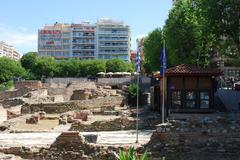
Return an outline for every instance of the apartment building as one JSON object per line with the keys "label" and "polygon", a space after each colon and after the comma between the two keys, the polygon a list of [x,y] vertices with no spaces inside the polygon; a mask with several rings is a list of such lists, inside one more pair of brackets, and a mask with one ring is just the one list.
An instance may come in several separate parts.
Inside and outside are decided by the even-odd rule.
{"label": "apartment building", "polygon": [[96,48],[95,47],[95,25],[93,25],[88,22],[84,22],[80,24],[73,24],[71,25],[72,29],[72,56],[73,58],[86,59],[95,59]]}
{"label": "apartment building", "polygon": [[72,35],[71,25],[67,24],[60,24],[56,23],[53,25],[47,25],[38,31],[38,52],[40,56],[52,56],[56,58],[56,59],[60,59],[71,58],[72,56],[71,47],[72,49],[71,43]]}
{"label": "apartment building", "polygon": [[21,58],[20,54],[16,51],[14,47],[2,41],[0,43],[0,57],[7,57],[15,60],[19,60]]}
{"label": "apartment building", "polygon": [[76,58],[77,59],[108,59],[117,58],[125,60],[130,62],[130,31],[129,26],[124,25],[123,22],[119,22],[108,19],[101,19],[95,24],[91,24],[88,22],[84,22],[76,24],[64,24],[56,23],[53,25],[47,25],[38,31],[38,51],[40,56],[52,56],[58,59]]}
{"label": "apartment building", "polygon": [[123,22],[111,20],[112,19],[100,19],[96,24],[96,37],[97,45],[96,43],[97,51],[97,55],[98,59],[110,59],[117,58],[122,59],[128,61],[130,61],[130,40],[131,42],[130,34],[130,30],[129,26],[125,25],[124,24]]}

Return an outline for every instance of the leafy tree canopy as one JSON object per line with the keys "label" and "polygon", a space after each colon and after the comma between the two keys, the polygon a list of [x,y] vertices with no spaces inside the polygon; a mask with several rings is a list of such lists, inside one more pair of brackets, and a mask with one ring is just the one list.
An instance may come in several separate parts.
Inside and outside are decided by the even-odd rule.
{"label": "leafy tree canopy", "polygon": [[145,38],[144,43],[144,53],[145,59],[144,66],[147,72],[151,72],[159,70],[160,66],[160,56],[162,49],[163,43],[162,32],[160,28],[158,28],[149,33],[148,36]]}
{"label": "leafy tree canopy", "polygon": [[19,62],[16,61],[5,57],[1,57],[0,60],[0,83],[6,82],[13,79],[15,77],[20,77],[25,78],[27,74],[26,73],[26,72]]}
{"label": "leafy tree canopy", "polygon": [[22,57],[20,61],[22,66],[23,67],[28,70],[33,69],[36,64],[38,56],[37,52],[29,52],[24,55]]}

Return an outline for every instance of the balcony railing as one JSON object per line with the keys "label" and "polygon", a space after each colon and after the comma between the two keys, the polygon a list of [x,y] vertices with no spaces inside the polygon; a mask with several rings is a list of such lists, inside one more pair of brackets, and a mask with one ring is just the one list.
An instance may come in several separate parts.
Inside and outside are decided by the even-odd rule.
{"label": "balcony railing", "polygon": [[121,47],[128,47],[128,45],[105,45],[101,44],[98,46],[103,47],[114,47],[112,48]]}
{"label": "balcony railing", "polygon": [[130,32],[124,31],[115,31],[117,32],[111,31],[101,31],[97,33],[100,34],[119,34],[128,35],[129,33]]}

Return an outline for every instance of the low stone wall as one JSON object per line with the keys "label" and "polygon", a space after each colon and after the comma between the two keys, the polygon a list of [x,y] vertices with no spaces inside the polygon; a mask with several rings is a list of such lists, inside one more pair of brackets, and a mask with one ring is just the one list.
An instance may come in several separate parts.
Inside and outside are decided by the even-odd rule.
{"label": "low stone wall", "polygon": [[176,120],[164,125],[160,125],[157,129],[153,134],[150,141],[147,146],[148,150],[152,152],[152,157],[166,157],[167,160],[175,160],[176,158],[179,160],[228,160],[239,160],[240,154],[240,123],[239,119],[229,119],[229,117],[218,116],[214,118],[210,118],[206,117],[201,120],[188,120]]}
{"label": "low stone wall", "polygon": [[73,82],[81,82],[79,83],[84,82],[89,82],[88,78],[83,78],[85,77],[79,78],[74,78],[68,77],[70,78],[46,78],[45,81],[47,83],[60,83],[67,84]]}
{"label": "low stone wall", "polygon": [[100,108],[101,106],[105,106],[109,104],[114,105],[120,105],[123,99],[123,97],[121,96],[116,96],[112,97],[108,97],[95,99],[78,101],[61,102],[57,103],[47,103],[35,104],[31,104],[27,103],[22,106],[21,112],[22,114],[33,113],[41,111],[43,111],[47,113],[63,113],[68,111],[75,110],[80,109],[78,110],[89,109]]}
{"label": "low stone wall", "polygon": [[20,97],[29,92],[31,89],[27,88],[20,88],[20,89],[12,91],[4,91],[0,92],[0,100],[8,99],[9,98],[13,98]]}
{"label": "low stone wall", "polygon": [[14,83],[15,89],[27,88],[34,89],[41,89],[42,88],[42,84],[41,81],[33,80],[28,80],[26,81],[18,81]]}
{"label": "low stone wall", "polygon": [[46,91],[48,91],[48,95],[50,96],[59,95],[65,95],[67,91],[67,89],[65,88],[50,88]]}
{"label": "low stone wall", "polygon": [[129,130],[134,129],[136,128],[136,124],[135,120],[131,119],[129,119],[126,117],[120,117],[122,118],[117,118],[113,120],[109,121],[96,121],[92,123],[87,125],[82,123],[81,121],[73,123],[70,129],[72,131],[88,132],[99,131],[110,131],[125,130]]}
{"label": "low stone wall", "polygon": [[0,105],[1,103],[3,107],[6,108],[13,107],[14,106],[21,105],[25,102],[21,99],[16,98],[12,99],[7,99],[0,101]]}
{"label": "low stone wall", "polygon": [[97,80],[97,84],[99,84],[104,85],[102,84],[108,85],[112,85],[110,86],[114,85],[125,84],[130,84],[131,82],[131,77],[127,77],[125,78],[98,78]]}
{"label": "low stone wall", "polygon": [[152,153],[152,157],[166,157],[167,160],[176,160],[176,156],[178,160],[218,160],[227,160],[225,159],[234,160],[239,160],[240,154],[240,133],[213,133],[209,134],[201,133],[160,133],[156,132],[152,135],[151,140],[148,145]]}

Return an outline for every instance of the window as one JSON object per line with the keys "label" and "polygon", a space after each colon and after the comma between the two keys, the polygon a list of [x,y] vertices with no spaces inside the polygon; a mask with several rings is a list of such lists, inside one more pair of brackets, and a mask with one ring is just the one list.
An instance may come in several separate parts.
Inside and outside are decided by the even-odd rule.
{"label": "window", "polygon": [[209,92],[204,91],[206,92],[200,92],[200,108],[205,109],[209,108]]}
{"label": "window", "polygon": [[71,41],[68,39],[63,39],[64,44],[65,43],[69,43]]}
{"label": "window", "polygon": [[186,94],[186,108],[196,108],[196,93],[192,91],[187,91]]}
{"label": "window", "polygon": [[172,96],[171,104],[172,108],[177,109],[181,108],[181,91],[172,91],[171,98]]}

